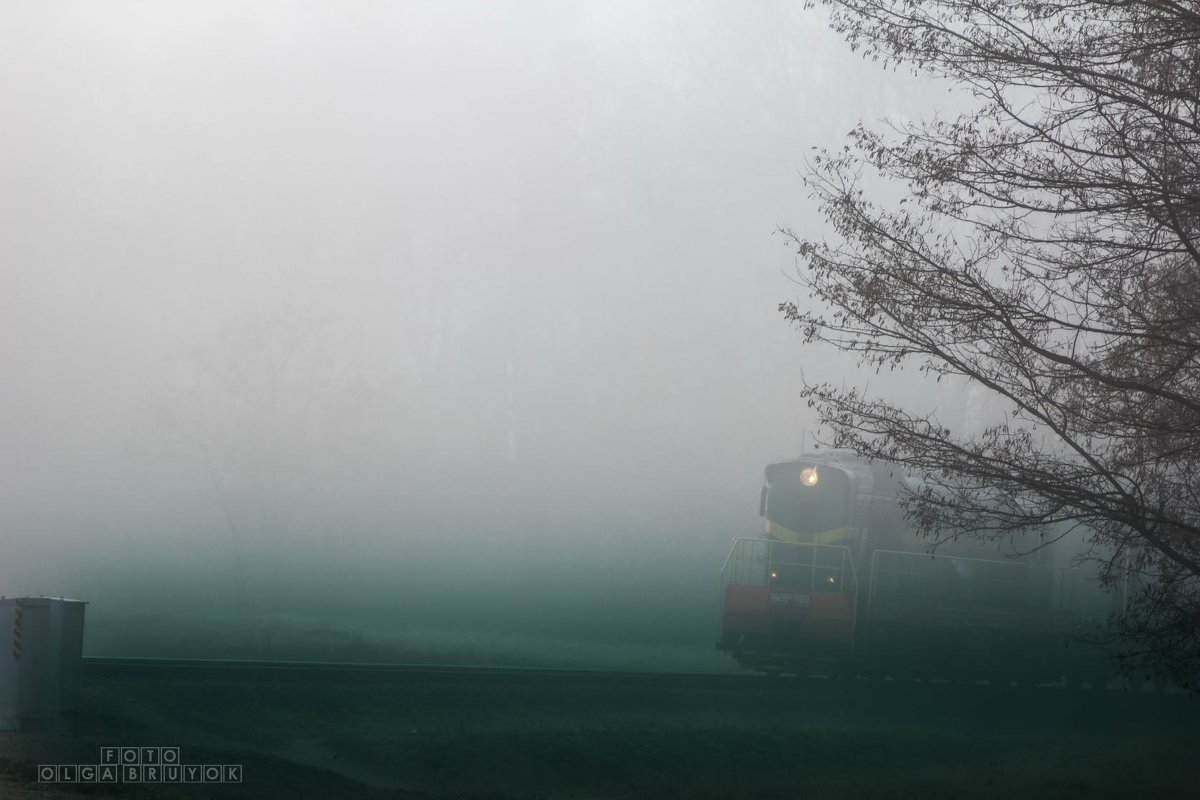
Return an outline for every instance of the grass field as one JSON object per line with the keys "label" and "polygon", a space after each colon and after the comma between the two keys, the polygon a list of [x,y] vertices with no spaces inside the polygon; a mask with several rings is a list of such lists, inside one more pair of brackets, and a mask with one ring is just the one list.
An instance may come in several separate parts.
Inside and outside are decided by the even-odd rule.
{"label": "grass field", "polygon": [[[277,685],[215,681],[89,681],[85,687],[79,738],[10,736],[0,740],[3,768],[2,797],[423,798],[821,798],[1194,798],[1200,785],[1200,764],[1195,757],[1200,736],[1187,730],[1190,710],[1173,709],[1152,695],[1145,698],[1154,708],[1131,715],[1130,695],[1113,691],[1071,700],[1069,692],[1050,689],[1033,698],[979,686],[973,701],[956,690],[925,686],[923,696],[945,704],[927,708],[902,687],[873,688],[876,699],[849,696],[857,687],[763,681],[715,692],[671,686],[510,684],[486,681],[470,684],[325,686],[301,682]],[[78,790],[29,784],[36,763],[95,763],[101,745],[181,746],[184,763],[243,763],[245,780],[239,785],[183,787],[164,785]],[[1115,718],[1097,726],[1097,704],[1113,704]]]}
{"label": "grass field", "polygon": [[[778,679],[552,681],[482,676],[467,680],[432,677],[388,683],[205,679],[87,678],[82,689],[79,736],[0,735],[0,798],[60,800],[83,798],[469,798],[480,800],[619,798],[690,800],[725,798],[996,798],[1194,798],[1200,795],[1200,699],[1189,695],[1107,691]],[[483,637],[432,632],[308,628],[276,622],[264,640],[253,625],[228,628],[224,653],[214,653],[209,642],[159,633],[157,651],[122,655],[173,656],[279,657],[303,660],[341,653],[343,660],[512,663],[618,669],[726,671],[730,665],[713,654],[676,649],[573,644],[532,637]],[[185,763],[243,764],[242,784],[59,787],[32,782],[38,763],[97,763],[101,746],[179,746]]]}

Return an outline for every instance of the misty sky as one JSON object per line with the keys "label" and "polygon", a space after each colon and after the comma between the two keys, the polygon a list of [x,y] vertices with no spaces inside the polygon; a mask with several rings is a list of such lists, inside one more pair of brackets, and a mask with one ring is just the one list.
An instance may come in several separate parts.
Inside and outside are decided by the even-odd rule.
{"label": "misty sky", "polygon": [[837,145],[854,122],[914,113],[915,84],[854,55],[800,2],[6,3],[0,11],[0,92],[5,147],[0,148],[0,369],[1,592],[81,596],[95,603],[162,603],[165,589],[209,598],[265,581],[280,587],[253,602],[281,608],[312,587],[353,596],[390,574],[417,588],[455,579],[504,588],[541,570],[605,580],[660,564],[660,580],[714,581],[730,537],[754,532],[762,465],[799,452],[801,427],[812,423],[797,398],[801,377],[838,377],[847,365],[806,350],[775,307],[797,296],[791,256],[776,226],[819,236],[820,223],[798,177],[812,145]]}

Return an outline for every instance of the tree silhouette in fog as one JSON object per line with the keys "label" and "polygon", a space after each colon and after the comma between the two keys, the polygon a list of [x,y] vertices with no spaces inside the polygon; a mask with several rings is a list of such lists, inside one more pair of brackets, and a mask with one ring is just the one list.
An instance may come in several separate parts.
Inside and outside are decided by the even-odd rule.
{"label": "tree silhouette in fog", "polygon": [[[193,468],[191,479],[213,512],[214,534],[227,546],[232,607],[239,615],[279,606],[272,594],[293,583],[324,588],[338,580],[339,553],[348,535],[345,508],[358,506],[362,486],[371,482],[376,466],[371,457],[378,451],[394,452],[408,427],[400,393],[382,377],[369,378],[361,366],[335,357],[338,319],[302,309],[287,309],[271,314],[249,316],[225,327],[211,341],[179,350],[171,377],[156,400],[156,419],[163,456]],[[312,547],[320,548],[319,568],[301,566],[293,554]]]}
{"label": "tree silhouette in fog", "polygon": [[[974,97],[972,112],[879,131],[857,126],[841,149],[815,152],[805,177],[827,220],[830,237],[816,242],[785,231],[800,255],[798,279],[818,302],[812,310],[787,302],[780,308],[810,342],[832,342],[878,370],[906,367],[984,387],[1008,409],[1004,419],[974,433],[949,430],[935,416],[918,414],[858,389],[810,383],[804,391],[836,445],[906,465],[929,479],[903,499],[914,520],[935,537],[1039,532],[1047,540],[1074,526],[1087,530],[1091,557],[1102,561],[1101,580],[1130,586],[1128,607],[1111,632],[1128,666],[1153,664],[1186,681],[1200,673],[1200,243],[1200,15],[1189,2],[1013,2],[1009,0],[826,0],[834,29],[874,61],[949,79]],[[873,202],[866,182],[878,176],[907,185],[905,199],[889,206]]]}

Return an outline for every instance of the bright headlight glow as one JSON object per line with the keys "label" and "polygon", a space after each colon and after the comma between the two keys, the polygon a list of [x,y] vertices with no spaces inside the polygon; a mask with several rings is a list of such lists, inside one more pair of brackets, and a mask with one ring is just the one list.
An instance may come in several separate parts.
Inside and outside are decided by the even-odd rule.
{"label": "bright headlight glow", "polygon": [[811,487],[817,484],[819,478],[816,467],[812,467],[810,468],[806,468],[800,472],[800,480],[803,485]]}

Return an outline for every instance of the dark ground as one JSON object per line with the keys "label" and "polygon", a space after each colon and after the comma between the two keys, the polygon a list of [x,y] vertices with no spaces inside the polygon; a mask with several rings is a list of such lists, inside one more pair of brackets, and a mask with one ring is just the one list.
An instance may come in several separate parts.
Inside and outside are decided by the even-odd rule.
{"label": "dark ground", "polygon": [[[728,676],[564,679],[542,676],[428,674],[385,680],[252,679],[187,676],[92,676],[84,679],[79,736],[0,736],[0,797],[6,798],[550,798],[1062,798],[1194,798],[1200,795],[1200,698],[1174,693],[1080,690]],[[102,745],[180,746],[184,763],[243,763],[245,779],[241,785],[69,787],[33,783],[36,763],[96,763]]]}

